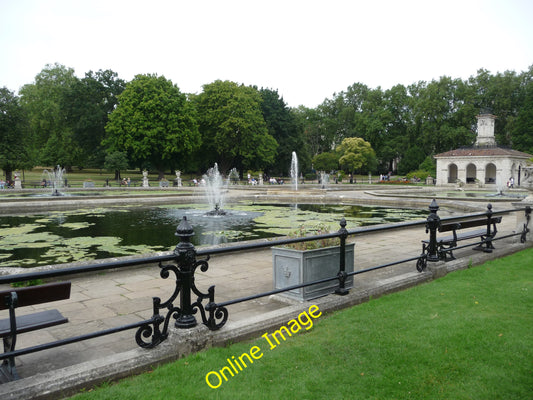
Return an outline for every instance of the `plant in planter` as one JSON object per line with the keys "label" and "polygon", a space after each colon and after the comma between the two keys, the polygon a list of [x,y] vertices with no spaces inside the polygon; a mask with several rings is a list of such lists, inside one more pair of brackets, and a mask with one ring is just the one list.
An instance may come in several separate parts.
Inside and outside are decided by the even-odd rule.
{"label": "plant in planter", "polygon": [[[291,244],[284,246],[272,248],[273,262],[273,277],[274,289],[278,289],[337,276],[340,263],[340,238],[328,238]],[[288,291],[281,295],[300,300],[308,300],[333,293],[338,286],[338,279]],[[328,227],[322,224],[311,228],[301,227],[288,236],[293,237],[305,237],[311,231],[319,235],[329,233]],[[352,272],[354,267],[354,243],[347,243],[345,247],[345,272]],[[345,288],[353,287],[353,276],[346,279]]]}
{"label": "plant in planter", "polygon": [[[324,239],[319,239],[311,241],[293,243],[285,245],[284,247],[299,250],[309,250],[340,245],[340,238],[326,238]],[[309,236],[312,233],[316,235],[321,235],[331,233],[328,226],[324,223],[320,223],[313,227],[307,227],[302,225],[296,230],[289,233],[288,236],[290,238],[301,238]]]}

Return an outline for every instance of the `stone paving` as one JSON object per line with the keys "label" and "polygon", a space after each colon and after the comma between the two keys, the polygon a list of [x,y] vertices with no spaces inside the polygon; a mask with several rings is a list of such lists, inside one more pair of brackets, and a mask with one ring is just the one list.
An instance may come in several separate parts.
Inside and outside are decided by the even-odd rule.
{"label": "stone paving", "polygon": [[[157,265],[153,265],[95,274],[72,277],[72,294],[69,300],[22,308],[20,312],[28,313],[42,309],[57,308],[70,320],[67,324],[20,335],[17,344],[17,349],[77,335],[101,330],[150,318],[152,311],[152,296],[159,296],[164,300],[173,292],[174,282],[172,278],[161,279]],[[219,302],[272,290],[272,257],[270,249],[215,256],[210,259],[208,272],[196,271],[196,286],[205,293],[210,285],[216,285],[215,300]],[[22,380],[29,382],[34,377],[52,370],[73,368],[78,364],[102,359],[138,348],[134,338],[135,330],[123,332],[18,357],[17,368]],[[417,256],[421,251],[421,240],[427,237],[423,227],[405,229],[360,235],[349,238],[356,242],[355,259],[355,271],[399,259]],[[229,306],[229,322],[245,321],[293,306],[295,301],[285,301],[279,296],[271,296]],[[355,276],[355,286],[350,292],[366,291],[386,285],[399,277],[416,277],[420,275],[416,270],[414,261],[393,267]],[[516,224],[516,216],[505,216],[499,227],[499,234],[514,232]],[[456,252],[458,257],[465,259],[481,255],[488,259],[492,256],[467,249]],[[504,247],[517,239],[495,244],[499,247]],[[9,389],[9,384],[0,385],[0,394]],[[0,311],[0,319],[8,315]]]}

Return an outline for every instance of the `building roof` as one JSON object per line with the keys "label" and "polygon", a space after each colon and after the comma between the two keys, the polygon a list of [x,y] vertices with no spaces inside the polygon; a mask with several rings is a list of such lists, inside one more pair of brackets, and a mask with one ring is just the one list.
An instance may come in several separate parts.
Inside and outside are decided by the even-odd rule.
{"label": "building roof", "polygon": [[498,156],[502,156],[524,158],[528,159],[533,157],[533,155],[515,150],[510,149],[501,147],[496,147],[491,146],[489,147],[478,147],[462,148],[453,150],[435,155],[435,158],[454,157],[475,157]]}

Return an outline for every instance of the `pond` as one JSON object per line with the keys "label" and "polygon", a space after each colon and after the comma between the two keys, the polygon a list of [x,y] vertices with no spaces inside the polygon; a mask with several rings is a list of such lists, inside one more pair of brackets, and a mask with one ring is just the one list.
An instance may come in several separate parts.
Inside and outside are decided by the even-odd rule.
{"label": "pond", "polygon": [[90,260],[112,257],[172,250],[180,240],[175,236],[175,229],[184,215],[196,231],[192,241],[195,246],[207,245],[280,236],[285,236],[302,225],[311,226],[324,222],[333,230],[339,230],[339,220],[344,216],[348,223],[348,228],[426,218],[428,210],[420,210],[348,205],[279,205],[275,204],[255,205],[231,205],[226,216],[215,217],[206,215],[207,207],[202,205],[158,206],[147,208],[132,206],[42,213],[29,215],[0,216],[0,267],[22,267]]}

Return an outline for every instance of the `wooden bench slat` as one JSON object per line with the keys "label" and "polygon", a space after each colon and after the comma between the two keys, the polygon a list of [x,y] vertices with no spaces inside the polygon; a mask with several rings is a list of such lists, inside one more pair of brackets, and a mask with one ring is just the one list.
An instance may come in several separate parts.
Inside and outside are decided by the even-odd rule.
{"label": "wooden bench slat", "polygon": [[[68,318],[64,317],[58,310],[54,309],[16,317],[17,330],[17,334],[25,333],[36,330],[61,324],[68,322]],[[9,318],[0,320],[0,337],[6,337],[11,335]]]}
{"label": "wooden bench slat", "polygon": [[[461,232],[457,233],[457,240],[466,240],[476,238],[481,236],[485,234],[487,230],[474,230],[476,231],[471,231]],[[451,242],[455,239],[453,235],[450,235],[446,236],[437,238],[437,244],[447,244]],[[425,243],[429,243],[429,239],[425,239],[421,242]]]}
{"label": "wooden bench slat", "polygon": [[71,282],[61,282],[57,283],[53,283],[36,286],[25,287],[21,288],[15,288],[8,290],[0,291],[0,310],[7,309],[9,308],[4,300],[6,296],[9,296],[11,292],[16,292],[18,299],[16,307],[21,307],[44,303],[67,299],[70,297],[71,286]]}

